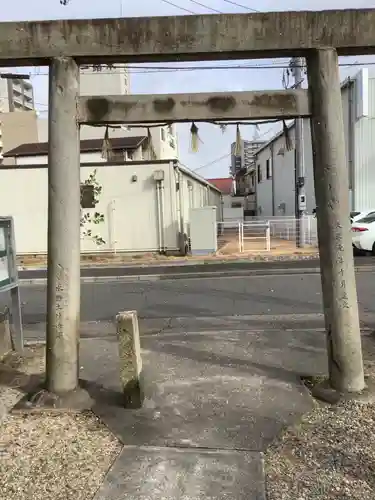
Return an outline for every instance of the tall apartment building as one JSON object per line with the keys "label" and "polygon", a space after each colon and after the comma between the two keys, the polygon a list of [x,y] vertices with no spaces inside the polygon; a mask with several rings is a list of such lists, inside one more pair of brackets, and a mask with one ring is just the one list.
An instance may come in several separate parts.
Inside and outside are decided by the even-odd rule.
{"label": "tall apartment building", "polygon": [[240,151],[236,152],[236,142],[231,144],[231,160],[230,173],[235,181],[235,196],[239,197],[243,197],[243,202],[244,210],[253,213],[255,208],[256,173],[255,168],[255,153],[259,148],[265,144],[265,141],[251,140],[241,140]]}
{"label": "tall apartment building", "polygon": [[249,140],[241,140],[240,154],[236,156],[236,142],[231,143],[231,164],[230,173],[235,176],[239,171],[248,172],[255,167],[254,162],[254,154],[259,148],[265,144],[265,141]]}
{"label": "tall apartment building", "polygon": [[16,79],[0,78],[0,112],[26,111],[30,111],[34,110],[34,99],[33,86],[29,81],[21,79]]}
{"label": "tall apartment building", "polygon": [[[22,79],[0,78],[0,163],[3,163],[3,153],[13,148],[21,143],[25,140],[31,140],[36,137],[36,117],[34,107],[34,99],[33,86],[29,81]],[[22,112],[14,116],[13,112]],[[31,111],[30,116],[26,113]]]}
{"label": "tall apartment building", "polygon": [[129,72],[127,67],[115,65],[98,65],[94,66],[81,66],[80,71],[80,94],[84,96],[87,95],[122,95],[130,93],[130,87]]}

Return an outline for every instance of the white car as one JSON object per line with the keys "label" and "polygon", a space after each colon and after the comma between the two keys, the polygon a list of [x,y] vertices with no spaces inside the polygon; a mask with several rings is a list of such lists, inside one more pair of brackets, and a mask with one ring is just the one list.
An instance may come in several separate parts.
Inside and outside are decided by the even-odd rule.
{"label": "white car", "polygon": [[365,217],[355,221],[352,225],[351,229],[352,233],[352,242],[354,251],[361,252],[371,252],[375,257],[375,211]]}
{"label": "white car", "polygon": [[350,217],[351,223],[355,222],[368,216],[372,214],[375,214],[375,210],[369,210],[365,211],[354,211],[350,213]]}

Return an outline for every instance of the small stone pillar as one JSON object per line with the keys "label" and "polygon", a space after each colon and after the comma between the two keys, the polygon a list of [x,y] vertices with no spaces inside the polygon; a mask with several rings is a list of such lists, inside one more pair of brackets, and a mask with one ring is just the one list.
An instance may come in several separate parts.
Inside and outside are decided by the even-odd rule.
{"label": "small stone pillar", "polygon": [[119,345],[120,369],[120,376],[124,397],[124,404],[125,408],[141,408],[144,397],[142,375],[142,364],[140,348],[140,341],[138,319],[136,311],[120,312],[116,317],[117,327],[117,333]]}
{"label": "small stone pillar", "polygon": [[0,312],[0,359],[12,350],[12,344],[8,314]]}

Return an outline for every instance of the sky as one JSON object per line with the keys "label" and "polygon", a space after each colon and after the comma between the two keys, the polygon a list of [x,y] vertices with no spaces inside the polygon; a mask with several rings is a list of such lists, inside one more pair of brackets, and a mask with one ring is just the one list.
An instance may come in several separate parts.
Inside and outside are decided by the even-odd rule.
{"label": "sky", "polygon": [[[283,0],[264,0],[260,3],[253,0],[77,0],[71,0],[67,6],[62,6],[59,0],[18,0],[4,3],[0,12],[0,21],[5,21],[89,18],[106,18],[201,14],[220,12],[227,13],[237,13],[253,11],[311,10],[357,8],[375,8],[375,0]],[[130,71],[131,93],[177,93],[263,90],[283,89],[283,67],[288,65],[288,59],[267,60],[172,64],[168,63],[167,67],[174,67],[169,71],[158,71],[155,64],[155,71],[142,70],[142,64]],[[224,134],[219,128],[209,124],[198,124],[201,141],[198,153],[191,152],[189,124],[180,124],[178,128],[180,159],[187,166],[206,178],[227,177],[229,172],[230,156],[230,146],[236,137],[235,126],[228,126]],[[18,68],[18,71],[30,73],[34,90],[36,107],[44,118],[47,108],[48,68]],[[361,66],[345,66],[345,64],[375,64],[375,56],[344,58],[340,59],[342,79],[356,74]],[[270,139],[280,128],[279,124],[261,126],[257,139]],[[252,140],[256,131],[254,126],[241,126],[241,138]],[[226,69],[203,69],[205,66],[232,66]],[[192,67],[201,69],[184,70],[180,68]],[[234,68],[245,65],[251,68]]]}

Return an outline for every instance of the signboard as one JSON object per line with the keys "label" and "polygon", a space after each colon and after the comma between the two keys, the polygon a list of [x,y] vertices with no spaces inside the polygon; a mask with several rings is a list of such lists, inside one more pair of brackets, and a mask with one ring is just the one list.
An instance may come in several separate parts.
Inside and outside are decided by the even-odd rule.
{"label": "signboard", "polygon": [[22,350],[24,345],[23,338],[22,317],[20,296],[17,265],[16,262],[16,254],[14,228],[13,217],[0,217],[0,292],[10,292],[12,305],[11,306],[12,330],[14,337],[14,344],[17,350]]}
{"label": "signboard", "polygon": [[17,273],[14,244],[13,221],[11,217],[0,217],[0,292],[14,287],[18,286]]}
{"label": "signboard", "polygon": [[6,242],[5,229],[4,227],[0,227],[0,287],[6,285],[4,284],[9,284],[9,270],[7,254],[6,247]]}

